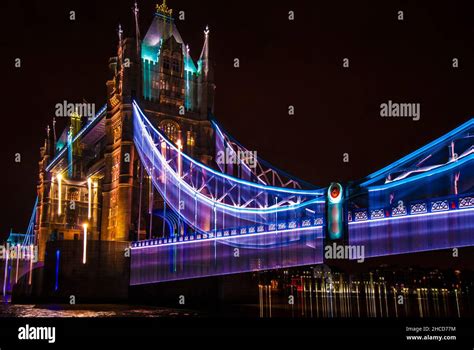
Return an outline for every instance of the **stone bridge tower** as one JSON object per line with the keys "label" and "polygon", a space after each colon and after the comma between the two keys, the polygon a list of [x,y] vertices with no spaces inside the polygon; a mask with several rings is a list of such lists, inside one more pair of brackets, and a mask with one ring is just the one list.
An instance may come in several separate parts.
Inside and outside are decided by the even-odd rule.
{"label": "stone bridge tower", "polygon": [[196,65],[191,57],[189,47],[182,39],[174,21],[172,13],[164,1],[162,5],[157,5],[154,18],[143,40],[136,34],[135,38],[124,38],[120,26],[118,32],[118,45],[117,56],[110,59],[109,64],[111,78],[107,83],[107,95],[106,140],[104,152],[104,176],[102,186],[102,205],[101,238],[107,240],[126,241],[155,235],[157,222],[153,223],[153,211],[163,206],[163,201],[150,185],[133,145],[133,124],[132,101],[136,100],[154,125],[164,131],[171,141],[182,144],[184,152],[207,164],[212,163],[213,145],[213,133],[208,116],[213,112],[214,94],[213,66],[209,56],[209,30],[206,26],[204,33],[204,45]]}

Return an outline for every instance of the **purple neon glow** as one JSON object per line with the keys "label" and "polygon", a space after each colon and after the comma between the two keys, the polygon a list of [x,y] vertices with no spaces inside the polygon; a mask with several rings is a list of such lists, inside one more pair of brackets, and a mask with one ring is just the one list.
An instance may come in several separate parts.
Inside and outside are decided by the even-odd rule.
{"label": "purple neon glow", "polygon": [[181,152],[157,130],[153,126],[134,103],[134,142],[141,160],[155,187],[166,201],[167,205],[173,209],[189,226],[200,232],[208,232],[231,228],[284,221],[288,222],[294,220],[310,219],[316,216],[323,216],[325,208],[324,190],[302,190],[272,187],[237,179],[209,168],[193,160]]}
{"label": "purple neon glow", "polygon": [[359,222],[349,223],[349,244],[354,245],[363,245],[365,250],[365,257],[372,257],[443,249],[456,248],[474,245],[474,212],[470,209],[465,209],[419,215],[415,215]]}
{"label": "purple neon glow", "polygon": [[269,234],[214,240],[197,241],[187,244],[152,246],[141,249],[132,249],[130,285],[136,285],[203,277],[256,271],[322,263],[323,259],[323,230],[321,226],[306,230],[287,230]]}
{"label": "purple neon glow", "polygon": [[[228,241],[229,239],[234,242],[238,243],[241,238],[244,243],[251,236],[274,235],[278,233],[299,232],[313,230],[317,227],[322,228],[322,224],[318,225],[298,228],[290,229],[273,229],[270,231],[263,231],[241,234],[236,229],[221,231],[216,232],[218,233],[211,232],[207,234],[202,234],[182,236],[176,236],[168,238],[144,240],[135,242],[132,243],[131,248],[133,250],[149,249],[153,246],[162,245],[172,245],[193,244],[199,241],[209,240],[210,241],[223,240]],[[286,226],[285,223],[280,223],[278,226],[282,224]]]}
{"label": "purple neon glow", "polygon": [[[314,186],[299,179],[293,177],[269,164],[248,149],[243,146],[236,141],[228,134],[223,131],[216,121],[212,121],[212,125],[215,132],[216,148],[216,155],[221,154],[226,154],[237,158],[235,165],[231,164],[218,164],[220,170],[224,173],[236,176],[240,178],[265,185],[269,185],[279,187],[300,189],[305,188],[314,188]],[[243,154],[243,159],[238,156]]]}
{"label": "purple neon glow", "polygon": [[[314,223],[316,219],[326,216],[325,189],[304,190],[263,185],[252,173],[248,167],[243,167],[238,179],[229,175],[235,173],[234,165],[220,167],[220,172],[194,160],[182,152],[152,125],[134,101],[134,142],[141,160],[155,187],[172,210],[196,232],[185,236],[175,236],[158,243],[154,240],[132,244],[131,269],[131,285],[135,285],[297,266],[323,263],[324,225]],[[382,207],[388,198],[396,197],[392,192],[369,193],[368,206],[380,209],[369,211],[349,209],[348,240],[349,245],[363,245],[366,258],[474,245],[474,209],[470,203],[463,203],[472,197],[434,199],[440,190],[437,185],[452,180],[443,173],[441,180],[430,177],[422,187],[398,189],[397,196],[400,210]],[[252,235],[245,232],[236,236],[224,236],[223,232],[252,226]],[[216,150],[229,150],[229,145],[222,134],[216,138]],[[424,198],[426,202],[415,201],[410,210],[404,203],[410,204],[414,192]],[[297,223],[274,232],[269,228],[282,224]],[[308,228],[303,222],[314,222]],[[442,201],[443,207],[432,205]],[[266,227],[263,232],[255,227]]]}
{"label": "purple neon glow", "polygon": [[179,242],[172,244],[146,246],[132,248],[131,271],[131,285],[150,283],[278,268],[300,265],[315,264],[322,262],[323,226],[281,230],[233,237],[217,237],[219,232],[238,227],[261,225],[271,226],[281,222],[308,222],[324,216],[325,208],[324,190],[303,190],[273,187],[245,181],[249,176],[238,179],[207,167],[193,160],[184,154],[158,131],[134,103],[134,142],[141,160],[155,187],[163,197],[168,205],[192,228],[201,233],[214,235],[214,239]]}

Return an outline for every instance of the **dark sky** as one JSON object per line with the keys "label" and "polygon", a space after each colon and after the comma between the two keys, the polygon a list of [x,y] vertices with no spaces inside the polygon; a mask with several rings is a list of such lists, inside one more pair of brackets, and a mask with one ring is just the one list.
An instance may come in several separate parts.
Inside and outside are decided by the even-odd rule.
{"label": "dark sky", "polygon": [[[205,24],[211,28],[210,50],[216,64],[216,116],[225,129],[251,150],[256,150],[261,157],[292,174],[318,185],[361,178],[461,124],[474,114],[474,19],[472,1],[336,1],[199,1],[169,0],[167,4],[177,12],[184,9],[187,19],[177,24],[184,41],[190,44],[192,56],[197,59],[200,54]],[[45,1],[5,0],[0,3],[0,62],[2,107],[1,152],[3,169],[0,173],[3,197],[0,206],[0,237],[12,228],[16,231],[25,231],[35,196],[39,147],[43,144],[46,124],[51,123],[55,104],[65,100],[81,103],[83,99],[101,106],[105,103],[105,82],[108,76],[108,58],[116,54],[117,26],[121,22],[126,36],[133,36],[132,1]],[[421,120],[416,122],[405,118],[381,118],[379,105],[388,101],[421,103]],[[153,18],[155,1],[139,0],[140,26],[143,35]],[[288,10],[295,10],[295,22],[287,21]],[[453,56],[459,59],[459,69],[453,69],[451,65]],[[14,59],[22,58],[22,69],[14,68]],[[350,58],[350,69],[342,68],[342,59]],[[350,163],[342,163],[343,152],[350,153]],[[76,21],[69,21],[69,10],[76,10]],[[288,105],[295,105],[295,116],[288,116]],[[398,10],[404,11],[405,21],[397,21]],[[240,69],[233,68],[233,58],[240,58]],[[20,164],[13,162],[17,152],[23,156]]]}

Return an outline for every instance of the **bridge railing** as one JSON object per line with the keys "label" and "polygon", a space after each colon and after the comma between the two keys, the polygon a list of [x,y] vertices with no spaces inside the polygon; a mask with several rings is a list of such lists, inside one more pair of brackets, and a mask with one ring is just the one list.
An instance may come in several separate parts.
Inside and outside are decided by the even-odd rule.
{"label": "bridge railing", "polygon": [[352,209],[348,211],[347,219],[350,225],[368,221],[378,221],[386,219],[424,215],[428,215],[456,210],[473,209],[474,211],[474,193],[466,193],[468,194],[463,194],[433,198],[429,200],[418,200],[407,202],[409,203],[398,202],[396,206],[390,206],[360,209]]}
{"label": "bridge railing", "polygon": [[457,248],[474,245],[474,194],[463,194],[454,196],[435,198],[429,200],[415,201],[393,207],[349,211],[348,215],[350,216],[348,235],[350,245],[364,247],[365,258],[398,254],[403,254],[445,249]]}
{"label": "bridge railing", "polygon": [[316,228],[322,228],[325,222],[323,217],[315,217],[289,221],[289,222],[283,221],[271,223],[264,225],[263,224],[223,229],[215,231],[193,233],[183,236],[160,238],[138,241],[131,244],[132,248],[142,247],[163,245],[205,240],[209,240],[217,238],[230,238],[249,237],[260,234],[269,233],[277,233],[283,231],[291,231],[308,230]]}

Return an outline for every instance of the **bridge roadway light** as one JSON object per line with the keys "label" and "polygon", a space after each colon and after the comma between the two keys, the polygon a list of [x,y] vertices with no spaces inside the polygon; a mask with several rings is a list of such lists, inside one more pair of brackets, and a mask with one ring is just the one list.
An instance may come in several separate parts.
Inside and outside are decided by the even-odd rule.
{"label": "bridge roadway light", "polygon": [[[167,146],[165,141],[161,141],[161,152],[162,156],[166,163],[167,157]],[[162,183],[164,184],[166,181],[166,171],[162,171],[161,174],[160,178]]]}
{"label": "bridge roadway light", "polygon": [[34,246],[33,244],[29,246],[30,250],[30,258],[29,256],[30,262],[29,261],[30,265],[29,276],[28,284],[31,285],[32,283],[33,265],[33,259],[38,260],[34,256]]}
{"label": "bridge roadway light", "polygon": [[178,173],[179,177],[181,177],[182,167],[182,161],[181,152],[183,148],[182,142],[181,139],[178,139],[176,142],[176,144],[178,148],[179,152],[178,153]]}
{"label": "bridge roadway light", "polygon": [[90,177],[87,179],[88,191],[88,218],[90,221],[92,214],[92,180]]}
{"label": "bridge roadway light", "polygon": [[17,248],[16,246],[17,252],[17,261],[16,265],[15,280],[15,285],[18,281],[18,276],[19,262],[21,251],[21,247],[20,243],[17,243]]}
{"label": "bridge roadway light", "polygon": [[85,223],[83,225],[84,240],[83,241],[83,264],[86,264],[87,254],[87,231],[88,225],[89,224]]}
{"label": "bridge roadway light", "polygon": [[163,158],[165,159],[167,158],[166,155],[166,150],[167,148],[166,143],[167,142],[163,141],[161,143],[161,150]]}
{"label": "bridge roadway light", "polygon": [[60,173],[59,172],[56,176],[58,183],[58,216],[62,215],[61,214],[61,206],[62,188],[61,190],[62,174]]}

